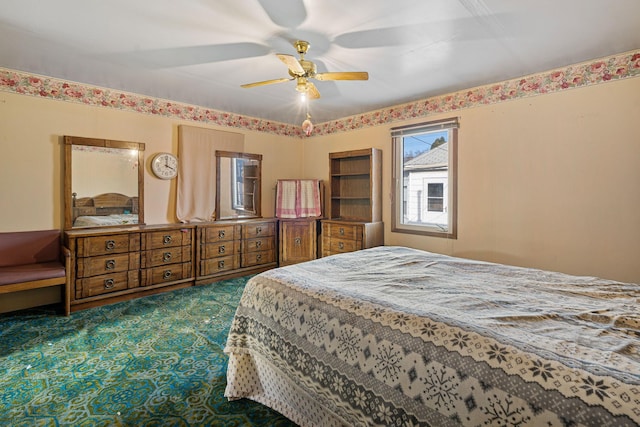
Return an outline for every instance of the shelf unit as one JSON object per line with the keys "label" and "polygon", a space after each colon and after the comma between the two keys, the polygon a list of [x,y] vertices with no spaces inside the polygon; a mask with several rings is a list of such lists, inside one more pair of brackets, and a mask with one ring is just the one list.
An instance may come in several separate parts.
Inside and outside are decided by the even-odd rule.
{"label": "shelf unit", "polygon": [[322,246],[321,255],[325,256],[383,245],[382,200],[382,153],[380,149],[371,148],[366,149],[329,153],[330,165],[330,174],[329,219],[321,221]]}
{"label": "shelf unit", "polygon": [[371,149],[356,150],[334,153],[330,153],[330,219],[372,222],[378,222],[382,220],[381,197],[382,190],[381,179],[382,164],[381,160],[382,156],[381,150],[370,148]]}

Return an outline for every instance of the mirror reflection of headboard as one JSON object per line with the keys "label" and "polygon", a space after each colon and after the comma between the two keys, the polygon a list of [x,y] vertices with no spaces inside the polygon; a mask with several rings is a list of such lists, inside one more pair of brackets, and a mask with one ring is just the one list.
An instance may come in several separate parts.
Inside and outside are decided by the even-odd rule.
{"label": "mirror reflection of headboard", "polygon": [[137,196],[132,197],[118,193],[108,193],[102,194],[92,197],[87,197],[77,198],[77,193],[72,193],[73,200],[72,205],[73,227],[91,227],[111,225],[123,225],[138,224],[139,220],[139,202]]}
{"label": "mirror reflection of headboard", "polygon": [[65,229],[84,227],[120,226],[144,224],[144,206],[143,202],[144,188],[144,144],[141,143],[69,136],[65,136],[64,183]]}
{"label": "mirror reflection of headboard", "polygon": [[236,152],[216,151],[216,178],[217,183],[216,196],[216,220],[246,218],[261,218],[261,169],[262,155]]}

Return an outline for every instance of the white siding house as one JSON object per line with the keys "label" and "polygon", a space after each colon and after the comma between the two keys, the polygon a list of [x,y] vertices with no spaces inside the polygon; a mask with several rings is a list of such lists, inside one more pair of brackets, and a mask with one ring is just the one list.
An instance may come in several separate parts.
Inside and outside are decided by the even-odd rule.
{"label": "white siding house", "polygon": [[448,143],[444,143],[409,160],[404,163],[404,178],[405,204],[403,208],[404,224],[418,223],[422,224],[426,223],[446,226],[448,219],[448,200],[445,196],[448,192]]}

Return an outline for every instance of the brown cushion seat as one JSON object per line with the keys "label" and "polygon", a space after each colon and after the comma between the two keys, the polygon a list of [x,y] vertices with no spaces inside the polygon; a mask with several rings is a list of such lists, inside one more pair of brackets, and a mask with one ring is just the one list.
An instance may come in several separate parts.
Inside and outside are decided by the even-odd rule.
{"label": "brown cushion seat", "polygon": [[4,294],[41,288],[61,285],[63,309],[66,315],[70,314],[69,282],[69,266],[70,260],[69,251],[62,247],[61,230],[37,230],[35,231],[9,232],[0,232],[0,294]]}
{"label": "brown cushion seat", "polygon": [[58,261],[50,262],[12,266],[0,267],[0,285],[22,282],[27,282],[37,280],[55,278],[64,278],[66,273],[64,265]]}

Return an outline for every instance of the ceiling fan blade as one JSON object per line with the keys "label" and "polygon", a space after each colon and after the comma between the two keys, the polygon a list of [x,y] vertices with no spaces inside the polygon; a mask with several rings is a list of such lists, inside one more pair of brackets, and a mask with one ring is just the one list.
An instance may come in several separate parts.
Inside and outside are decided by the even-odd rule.
{"label": "ceiling fan blade", "polygon": [[305,21],[307,17],[307,12],[303,0],[258,0],[258,2],[262,7],[272,21],[276,25],[290,29],[293,29],[297,27]]}
{"label": "ceiling fan blade", "polygon": [[253,87],[266,85],[285,82],[292,80],[294,79],[290,78],[278,78],[280,79],[275,79],[257,82],[246,84],[241,85],[242,88],[251,88]]}
{"label": "ceiling fan blade", "polygon": [[326,72],[324,73],[317,73],[315,76],[316,79],[321,81],[332,80],[368,80],[368,72]]}
{"label": "ceiling fan blade", "polygon": [[258,57],[269,54],[269,47],[254,43],[231,43],[229,44],[192,46],[177,47],[161,49],[137,51],[111,54],[108,58],[115,62],[127,64],[131,64],[138,67],[153,69],[171,68],[204,64],[240,59]]}
{"label": "ceiling fan blade", "polygon": [[334,43],[342,47],[354,49],[401,46],[408,44],[418,44],[425,40],[435,43],[442,40],[451,41],[479,40],[518,35],[523,33],[524,24],[507,14],[494,14],[485,16],[476,14],[475,16],[391,27],[358,31],[341,34],[334,39]]}
{"label": "ceiling fan blade", "polygon": [[285,54],[275,54],[289,69],[293,73],[297,75],[305,75],[305,70],[299,62],[297,58],[291,55]]}
{"label": "ceiling fan blade", "polygon": [[310,82],[307,82],[307,93],[310,99],[316,99],[320,98],[320,94],[318,90],[314,84]]}

